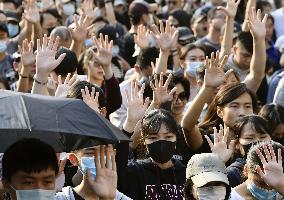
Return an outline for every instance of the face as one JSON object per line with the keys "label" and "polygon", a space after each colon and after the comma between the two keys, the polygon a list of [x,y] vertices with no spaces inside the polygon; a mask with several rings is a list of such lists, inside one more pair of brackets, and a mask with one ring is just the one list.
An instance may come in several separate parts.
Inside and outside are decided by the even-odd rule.
{"label": "face", "polygon": [[125,9],[124,5],[121,4],[114,7],[116,13],[121,14],[125,13]]}
{"label": "face", "polygon": [[201,38],[207,35],[208,31],[208,24],[206,19],[204,17],[204,19],[200,21],[197,23],[198,22],[193,23],[192,28],[193,31],[195,36],[198,38]]}
{"label": "face", "polygon": [[227,85],[233,83],[238,83],[239,82],[234,73],[233,72],[233,71],[229,73],[225,81],[224,82],[224,83],[221,87],[224,85]]}
{"label": "face", "polygon": [[211,23],[214,28],[215,29],[220,30],[226,22],[226,16],[225,12],[221,10],[217,10],[215,13],[214,17],[213,18],[212,20],[211,18]]}
{"label": "face", "polygon": [[149,135],[145,137],[145,144],[150,144],[160,140],[164,140],[172,142],[175,142],[176,140],[176,135],[168,130],[166,126],[163,124],[162,124],[158,133],[154,135]]}
{"label": "face", "polygon": [[270,141],[271,139],[270,135],[268,134],[262,134],[257,132],[252,124],[247,124],[244,126],[239,139],[239,143],[242,145],[244,145],[257,142],[264,141]]}
{"label": "face", "polygon": [[175,19],[171,14],[168,18],[168,20],[170,24],[170,26],[178,27],[179,25],[179,23],[177,19]]}
{"label": "face", "polygon": [[8,33],[2,30],[0,30],[0,40],[6,40],[8,37]]}
{"label": "face", "polygon": [[69,154],[69,159],[74,166],[79,166],[80,164],[80,159],[83,157],[94,157],[95,155],[95,150],[97,147],[95,146],[93,147],[91,147],[79,150],[78,152]]}
{"label": "face", "polygon": [[99,80],[103,81],[104,79],[104,71],[101,65],[94,61],[92,62],[90,61],[88,65],[88,69],[89,77],[90,75],[93,79],[98,80]]}
{"label": "face", "polygon": [[2,181],[4,186],[9,192],[12,196],[12,199],[16,199],[16,194],[15,190],[28,190],[37,189],[50,190],[54,190],[55,188],[55,184],[56,176],[55,171],[50,168],[46,169],[48,170],[44,170],[37,173],[33,172],[29,173],[23,171],[19,171],[15,173],[12,177],[10,182]]}
{"label": "face", "polygon": [[48,31],[49,28],[53,28],[57,26],[57,18],[56,18],[52,15],[48,13],[44,13],[43,16],[43,21],[42,26],[44,34],[49,34]]}
{"label": "face", "polygon": [[205,54],[201,49],[197,48],[196,48],[194,49],[193,49],[189,51],[188,52],[185,58],[185,61],[189,63],[192,62],[204,62],[205,60]]}
{"label": "face", "polygon": [[245,49],[241,43],[237,42],[233,49],[234,58],[234,62],[238,65],[239,68],[244,69],[249,69],[252,56],[252,54]]}
{"label": "face", "polygon": [[252,181],[255,185],[264,189],[269,190],[273,189],[273,188],[267,185],[260,176],[260,175],[256,173],[251,173],[251,171],[248,175],[248,180]]}
{"label": "face", "polygon": [[182,113],[187,102],[187,99],[185,95],[184,87],[182,86],[183,85],[179,83],[174,86],[178,89],[176,91],[177,99],[176,101],[172,103],[172,109],[171,109],[173,114],[175,115],[179,115],[182,114]]}
{"label": "face", "polygon": [[223,121],[227,126],[232,127],[233,127],[234,123],[240,118],[247,115],[253,114],[252,100],[250,95],[248,93],[244,93],[236,99],[231,102],[227,104],[222,108],[217,107],[217,112],[219,117],[222,118]]}
{"label": "face", "polygon": [[271,40],[273,33],[274,29],[274,25],[271,18],[268,18],[266,22],[266,34],[265,39],[267,40]]}
{"label": "face", "polygon": [[169,12],[179,7],[179,3],[178,0],[169,0],[167,1],[168,9]]}

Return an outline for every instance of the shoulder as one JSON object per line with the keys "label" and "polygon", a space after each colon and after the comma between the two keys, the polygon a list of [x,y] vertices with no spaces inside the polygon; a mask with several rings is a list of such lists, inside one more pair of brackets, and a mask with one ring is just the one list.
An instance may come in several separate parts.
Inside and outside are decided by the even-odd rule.
{"label": "shoulder", "polygon": [[246,200],[234,189],[236,188],[232,188],[231,193],[231,195],[230,200]]}

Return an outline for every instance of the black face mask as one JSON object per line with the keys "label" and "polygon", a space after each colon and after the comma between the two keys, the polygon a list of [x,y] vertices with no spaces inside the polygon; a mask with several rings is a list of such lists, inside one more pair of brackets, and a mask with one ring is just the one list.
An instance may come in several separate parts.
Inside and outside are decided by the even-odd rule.
{"label": "black face mask", "polygon": [[274,138],[273,141],[280,143],[282,145],[284,145],[284,137],[280,138]]}
{"label": "black face mask", "polygon": [[173,142],[164,140],[160,140],[158,141],[157,141],[147,145],[150,156],[153,160],[159,163],[163,164],[167,162],[172,158],[175,151],[176,142]]}
{"label": "black face mask", "polygon": [[257,144],[259,142],[254,142],[244,145],[242,145],[243,149],[245,153],[244,158],[246,158],[249,151],[251,147]]}

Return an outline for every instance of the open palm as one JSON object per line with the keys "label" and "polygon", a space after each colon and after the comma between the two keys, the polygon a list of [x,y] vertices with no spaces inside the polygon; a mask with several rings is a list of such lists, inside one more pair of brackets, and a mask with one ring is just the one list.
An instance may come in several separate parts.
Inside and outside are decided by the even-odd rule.
{"label": "open palm", "polygon": [[267,19],[268,15],[266,13],[263,19],[261,21],[261,12],[259,9],[256,13],[255,8],[252,8],[252,9],[249,15],[249,23],[248,23],[250,30],[251,34],[255,37],[259,39],[264,39],[266,34],[266,24],[265,26]]}
{"label": "open palm", "polygon": [[112,55],[112,47],[113,43],[112,39],[109,43],[108,37],[106,34],[104,39],[103,34],[100,34],[100,35],[99,39],[95,38],[94,37],[94,41],[96,45],[97,49],[97,53],[94,53],[95,58],[99,64],[100,63],[103,67],[109,67],[111,63]]}
{"label": "open palm", "polygon": [[234,18],[236,15],[238,8],[238,6],[240,2],[240,0],[228,0],[227,3],[226,7],[225,8],[223,7],[218,7],[218,9],[220,9],[224,11],[227,15],[228,16],[232,18]]}

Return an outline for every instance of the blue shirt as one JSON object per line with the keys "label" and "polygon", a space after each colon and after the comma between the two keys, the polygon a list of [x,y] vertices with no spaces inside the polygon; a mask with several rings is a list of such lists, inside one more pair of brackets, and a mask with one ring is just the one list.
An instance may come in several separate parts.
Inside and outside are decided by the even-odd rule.
{"label": "blue shirt", "polygon": [[275,92],[279,82],[281,78],[280,73],[281,72],[284,70],[282,69],[283,70],[279,70],[274,73],[271,80],[269,84],[267,99],[267,102],[266,103],[268,104],[273,102]]}
{"label": "blue shirt", "polygon": [[270,61],[272,62],[274,69],[275,70],[281,69],[280,63],[278,62],[280,62],[281,54],[278,49],[277,50],[274,46],[274,42],[273,41],[269,41],[269,46],[270,44],[269,48],[266,49],[266,53]]}

